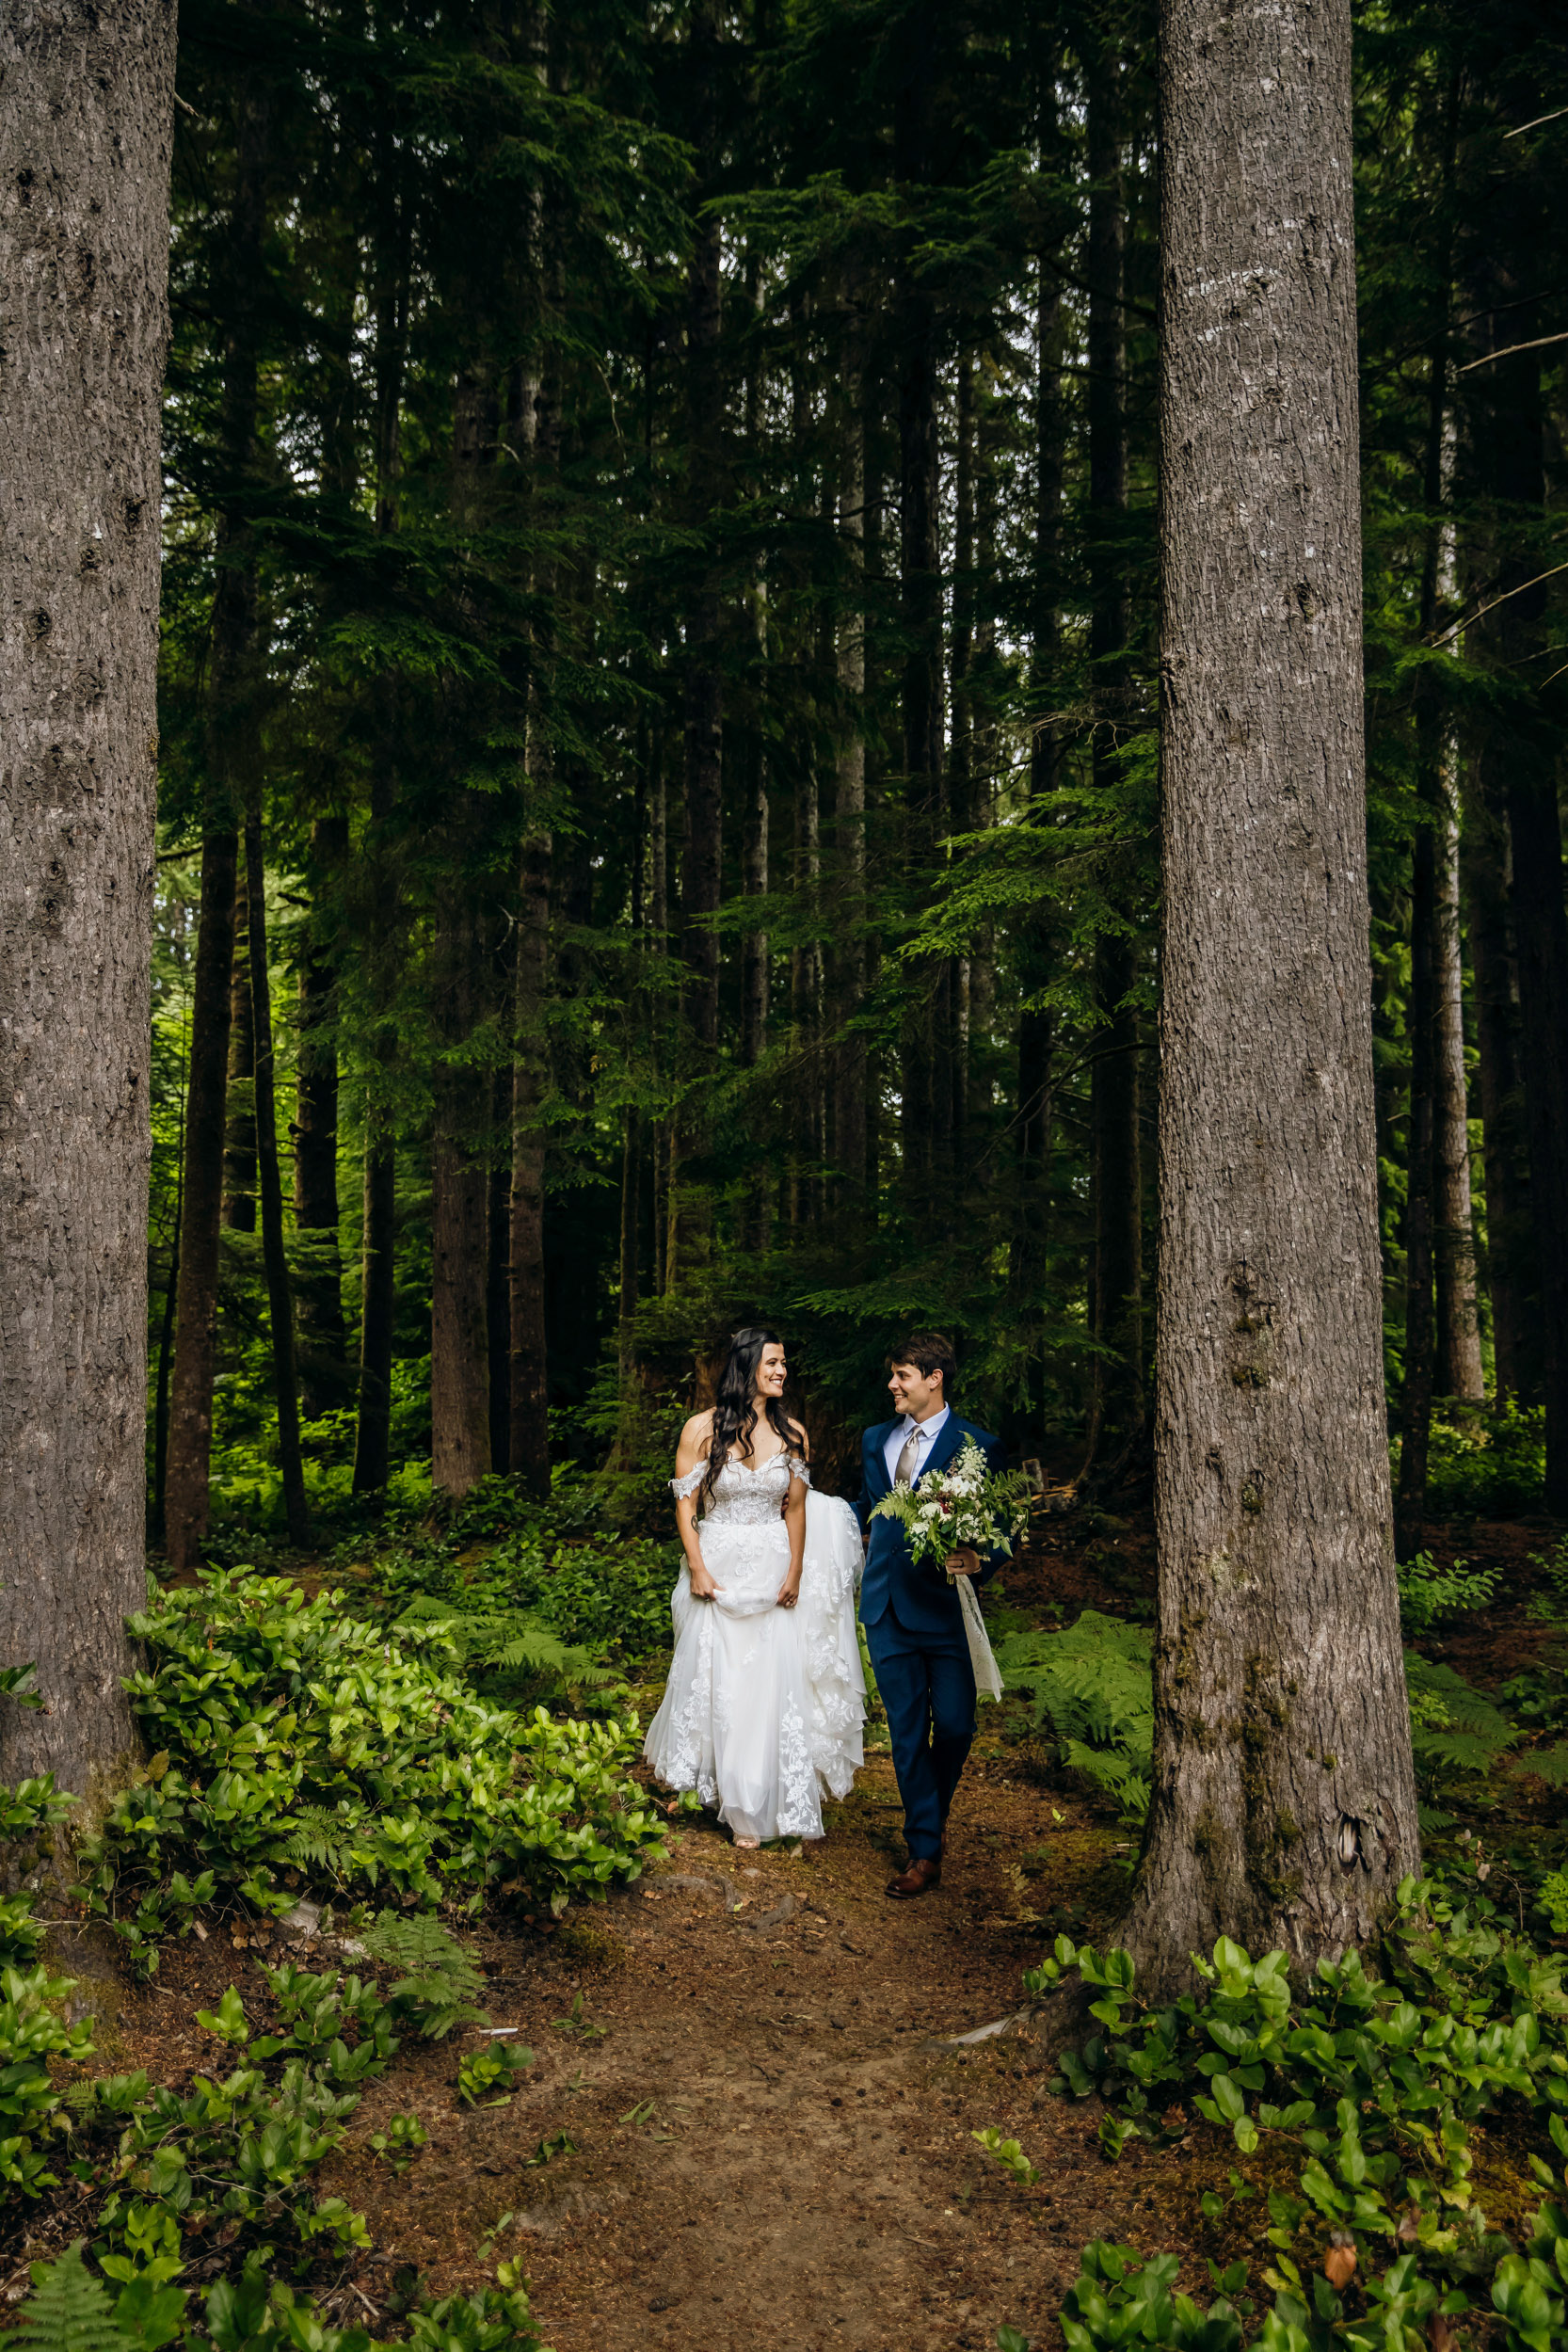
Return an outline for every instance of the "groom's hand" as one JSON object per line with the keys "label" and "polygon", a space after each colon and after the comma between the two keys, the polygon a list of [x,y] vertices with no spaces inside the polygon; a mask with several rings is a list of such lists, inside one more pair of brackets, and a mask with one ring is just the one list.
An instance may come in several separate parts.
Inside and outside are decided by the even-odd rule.
{"label": "groom's hand", "polygon": [[949,1555],[945,1562],[946,1571],[952,1575],[974,1576],[980,1572],[982,1564],[979,1555],[974,1549],[966,1546],[958,1549]]}

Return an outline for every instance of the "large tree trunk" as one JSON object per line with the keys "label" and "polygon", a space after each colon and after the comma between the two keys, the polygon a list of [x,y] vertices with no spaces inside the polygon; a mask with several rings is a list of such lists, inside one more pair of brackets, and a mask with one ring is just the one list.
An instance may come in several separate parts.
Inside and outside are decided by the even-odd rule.
{"label": "large tree trunk", "polygon": [[160,491],[159,401],[167,328],[168,191],[174,60],[174,6],[156,0],[94,12],[49,0],[18,0],[0,23],[4,168],[0,174],[0,280],[9,297],[0,408],[6,458],[0,494],[7,725],[0,785],[6,855],[0,872],[0,1512],[7,1549],[0,1596],[0,1663],[36,1662],[42,1711],[0,1707],[0,1779],[54,1771],[65,1788],[90,1797],[128,1762],[137,1740],[122,1681],[135,1663],[123,1621],[144,1599],[146,1325],[150,973]]}
{"label": "large tree trunk", "polygon": [[248,906],[252,1021],[255,1039],[255,1093],[258,1173],[264,1262],[267,1291],[278,1427],[278,1443],[289,1538],[298,1547],[310,1544],[311,1530],[301,1463],[292,1288],[284,1243],[281,1181],[277,1139],[275,1064],[267,946],[262,821],[258,811],[248,817],[245,831],[245,872]]}
{"label": "large tree trunk", "polygon": [[1395,1579],[1384,1401],[1365,830],[1349,0],[1213,19],[1165,0],[1162,9],[1161,563],[1163,861],[1158,1467],[1160,1573],[1153,1802],[1127,1937],[1152,1987],[1179,1980],[1223,1931],[1256,1953],[1280,1945],[1304,1960],[1370,1938],[1419,1855]]}
{"label": "large tree trunk", "polygon": [[336,1028],[337,961],[319,936],[320,898],[339,891],[350,839],[346,815],[317,819],[312,833],[312,866],[317,902],[298,968],[299,1027],[295,1141],[295,1207],[299,1262],[296,1284],[302,1410],[309,1420],[345,1401],[348,1384],[339,1242],[338,1148],[339,1077]]}
{"label": "large tree trunk", "polygon": [[173,1373],[164,1494],[164,1537],[170,1566],[181,1574],[194,1565],[209,1523],[209,1469],[216,1348],[217,1292],[225,1160],[226,1100],[239,837],[231,830],[209,833],[203,842],[185,1110],[183,1195]]}

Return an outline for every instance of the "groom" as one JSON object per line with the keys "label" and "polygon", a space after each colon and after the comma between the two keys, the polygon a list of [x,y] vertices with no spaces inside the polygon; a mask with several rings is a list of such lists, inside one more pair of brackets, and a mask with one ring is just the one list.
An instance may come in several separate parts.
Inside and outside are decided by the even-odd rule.
{"label": "groom", "polygon": [[[950,1463],[968,1438],[982,1448],[991,1473],[1005,1467],[1002,1442],[955,1416],[948,1401],[957,1368],[952,1344],[940,1335],[917,1334],[890,1356],[888,1387],[897,1412],[894,1418],[867,1430],[863,1442],[863,1484],[856,1507],[863,1531],[870,1530],[859,1608],[877,1685],[888,1716],[895,1770],[904,1807],[909,1864],[885,1889],[895,1899],[911,1899],[939,1885],[947,1815],[974,1734],[976,1691],[958,1592],[939,1569],[915,1564],[903,1526],[870,1514],[896,1482],[914,1486]],[[984,1584],[1000,1561],[966,1547],[948,1556],[947,1569]]]}

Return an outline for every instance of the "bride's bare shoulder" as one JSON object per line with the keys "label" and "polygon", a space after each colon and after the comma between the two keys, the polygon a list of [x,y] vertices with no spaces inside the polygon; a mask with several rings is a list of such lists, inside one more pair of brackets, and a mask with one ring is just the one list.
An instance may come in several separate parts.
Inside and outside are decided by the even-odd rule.
{"label": "bride's bare shoulder", "polygon": [[798,1449],[803,1459],[810,1461],[810,1446],[808,1432],[804,1422],[792,1418],[787,1423],[790,1445]]}
{"label": "bride's bare shoulder", "polygon": [[686,1466],[705,1455],[712,1434],[713,1414],[711,1408],[689,1417],[681,1430],[678,1448],[678,1459]]}

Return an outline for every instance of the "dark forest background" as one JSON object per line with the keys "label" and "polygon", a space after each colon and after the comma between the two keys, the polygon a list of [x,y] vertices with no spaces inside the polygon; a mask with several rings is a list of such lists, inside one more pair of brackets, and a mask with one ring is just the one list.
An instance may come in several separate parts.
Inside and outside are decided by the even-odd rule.
{"label": "dark forest background", "polygon": [[[1153,10],[857,0],[427,6],[372,0],[237,8],[189,0],[182,12],[167,468],[149,1459],[156,1533],[179,1564],[229,1526],[292,1536],[504,1473],[539,1494],[564,1464],[593,1466],[629,1518],[649,1499],[718,1344],[743,1320],[779,1325],[831,1480],[879,1399],[885,1346],[917,1323],[955,1335],[965,1408],[1080,1493],[1137,1481],[1150,1454],[1159,839],[1155,331],[1160,291]],[[1449,1480],[1568,1511],[1568,964],[1559,797],[1568,687],[1563,431],[1568,397],[1568,37],[1556,8],[1480,1],[1360,9],[1357,168],[1371,874],[1387,1365],[1405,1551]]]}

